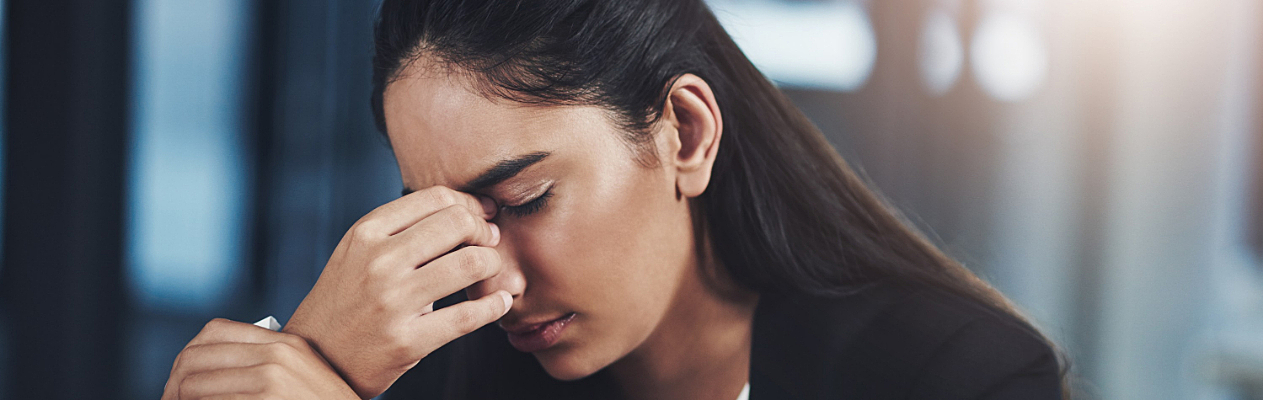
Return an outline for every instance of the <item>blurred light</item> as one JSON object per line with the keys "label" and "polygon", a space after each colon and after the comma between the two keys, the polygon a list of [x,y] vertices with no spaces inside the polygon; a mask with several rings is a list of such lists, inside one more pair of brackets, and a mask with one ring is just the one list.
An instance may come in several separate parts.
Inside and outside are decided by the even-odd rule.
{"label": "blurred light", "polygon": [[922,78],[929,92],[933,95],[942,95],[951,89],[959,77],[963,66],[963,44],[954,19],[941,9],[936,9],[926,15],[921,35],[918,55]]}
{"label": "blurred light", "polygon": [[858,4],[852,1],[816,2],[775,2],[763,0],[759,1],[714,1],[710,2],[722,24],[747,56],[766,76],[780,84],[845,91],[856,91],[868,80],[876,58],[876,39],[866,11]]}
{"label": "blurred light", "polygon": [[245,194],[247,187],[240,137],[239,87],[243,69],[245,9],[242,0],[198,2],[143,0],[136,4],[134,136],[131,147],[127,264],[131,288],[143,307],[170,309],[208,309],[220,303],[242,268],[244,247]]}
{"label": "blurred light", "polygon": [[1027,98],[1039,89],[1045,80],[1048,70],[1048,54],[1038,31],[1032,22],[1013,13],[1003,12],[992,12],[984,16],[976,29],[971,46],[971,61],[975,77],[985,91],[998,100],[1007,101],[1017,101]]}

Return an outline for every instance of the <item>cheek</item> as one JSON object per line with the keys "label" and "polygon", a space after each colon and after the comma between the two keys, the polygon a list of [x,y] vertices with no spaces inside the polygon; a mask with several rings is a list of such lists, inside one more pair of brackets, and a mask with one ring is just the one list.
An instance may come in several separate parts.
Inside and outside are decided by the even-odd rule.
{"label": "cheek", "polygon": [[561,379],[586,376],[611,364],[636,349],[651,335],[665,315],[680,281],[692,245],[686,209],[683,213],[674,201],[674,190],[646,171],[638,178],[571,186],[573,190],[564,196],[559,192],[552,208],[538,219],[530,237],[531,243],[523,243],[522,267],[527,279],[527,298],[558,312],[576,312],[582,317],[567,332],[566,342],[555,351],[536,353],[536,357],[550,374]]}
{"label": "cheek", "polygon": [[[527,275],[527,291],[543,301],[584,315],[583,334],[579,341],[589,343],[597,342],[622,347],[633,346],[649,334],[661,318],[688,263],[692,240],[685,203],[675,201],[674,188],[654,171],[632,166],[636,172],[595,171],[586,184],[572,181],[563,194],[560,189],[550,210],[535,220],[527,243],[521,243],[523,268]],[[600,175],[623,177],[619,179],[596,179]]]}

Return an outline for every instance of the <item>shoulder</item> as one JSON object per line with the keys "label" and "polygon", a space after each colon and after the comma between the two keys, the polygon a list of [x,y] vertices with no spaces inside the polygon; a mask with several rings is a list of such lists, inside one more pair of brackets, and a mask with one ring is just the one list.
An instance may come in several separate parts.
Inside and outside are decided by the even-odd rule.
{"label": "shoulder", "polygon": [[[933,291],[900,289],[888,286],[876,286],[854,295],[835,298],[820,297],[772,300],[756,319],[756,334],[752,369],[770,379],[786,393],[798,398],[836,398],[840,397],[926,399],[1060,399],[1060,366],[1052,348],[1026,323],[971,300]],[[789,366],[791,358],[815,368],[816,374],[782,373],[799,367]]]}
{"label": "shoulder", "polygon": [[[914,347],[918,352],[907,354],[907,361],[921,370],[913,375],[908,398],[962,399],[1057,399],[1061,397],[1061,369],[1054,350],[1030,325],[1012,316],[996,312],[984,306],[949,295],[926,293],[911,294],[903,310],[905,318],[889,321],[888,325],[875,325],[871,329],[889,332],[909,332],[902,339],[928,344]],[[901,346],[897,340],[887,346]]]}

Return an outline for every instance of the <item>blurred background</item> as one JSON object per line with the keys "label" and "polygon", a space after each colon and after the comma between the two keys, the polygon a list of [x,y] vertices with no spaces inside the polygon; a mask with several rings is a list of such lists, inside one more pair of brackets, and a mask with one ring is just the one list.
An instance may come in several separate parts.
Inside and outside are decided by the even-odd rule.
{"label": "blurred background", "polygon": [[[1003,291],[1067,351],[1083,399],[1263,399],[1263,53],[1263,3],[1258,0],[712,0],[712,6],[746,52],[820,126],[843,157],[951,253]],[[398,197],[401,183],[391,154],[373,129],[368,106],[372,23],[376,0],[2,0],[2,218],[0,261],[0,392],[3,398],[87,399],[158,398],[177,351],[213,316],[252,322],[272,313],[284,322],[310,288],[344,230],[371,208]]]}

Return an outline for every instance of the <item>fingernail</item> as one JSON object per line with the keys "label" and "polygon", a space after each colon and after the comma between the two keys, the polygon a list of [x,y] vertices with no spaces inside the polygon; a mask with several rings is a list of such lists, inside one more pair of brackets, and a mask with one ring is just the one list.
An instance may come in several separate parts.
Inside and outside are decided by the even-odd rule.
{"label": "fingernail", "polygon": [[485,213],[489,216],[494,216],[497,209],[496,204],[494,200],[488,197],[482,196],[478,196]]}
{"label": "fingernail", "polygon": [[497,245],[500,238],[500,231],[497,224],[493,223],[489,223],[491,232],[492,233],[491,244],[493,246]]}
{"label": "fingernail", "polygon": [[512,305],[512,296],[508,292],[504,291],[498,291],[503,301],[505,306],[504,313],[508,312]]}

